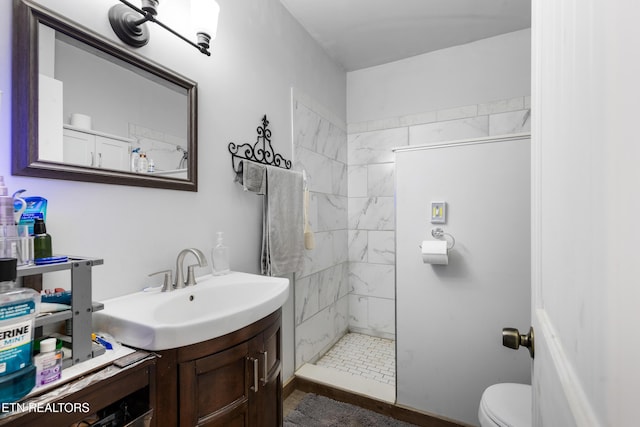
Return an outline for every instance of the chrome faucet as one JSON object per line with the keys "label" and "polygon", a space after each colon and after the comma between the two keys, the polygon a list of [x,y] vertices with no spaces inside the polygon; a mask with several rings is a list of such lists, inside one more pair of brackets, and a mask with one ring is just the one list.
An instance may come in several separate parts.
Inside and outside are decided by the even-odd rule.
{"label": "chrome faucet", "polygon": [[[196,283],[194,272],[194,267],[204,267],[208,266],[206,256],[201,251],[195,248],[188,248],[181,251],[178,255],[176,265],[176,276],[175,289],[180,289],[190,285],[195,285]],[[184,259],[188,253],[192,253],[196,257],[198,264],[189,265],[188,268],[187,278],[186,282],[184,281],[183,266]]]}

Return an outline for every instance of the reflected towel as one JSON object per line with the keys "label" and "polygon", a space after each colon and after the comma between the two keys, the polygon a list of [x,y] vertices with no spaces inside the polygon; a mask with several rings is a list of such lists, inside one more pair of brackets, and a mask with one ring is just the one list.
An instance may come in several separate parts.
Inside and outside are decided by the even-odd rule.
{"label": "reflected towel", "polygon": [[301,173],[276,167],[257,164],[249,161],[243,161],[243,185],[247,191],[255,192],[264,196],[263,205],[263,232],[261,258],[261,272],[266,275],[277,276],[294,272],[298,269],[303,258],[304,238],[303,209],[303,182]]}
{"label": "reflected towel", "polygon": [[244,190],[254,192],[260,194],[265,194],[266,192],[265,185],[266,187],[266,165],[262,165],[251,161],[241,161],[239,164],[239,169],[236,173],[235,181],[243,185]]}

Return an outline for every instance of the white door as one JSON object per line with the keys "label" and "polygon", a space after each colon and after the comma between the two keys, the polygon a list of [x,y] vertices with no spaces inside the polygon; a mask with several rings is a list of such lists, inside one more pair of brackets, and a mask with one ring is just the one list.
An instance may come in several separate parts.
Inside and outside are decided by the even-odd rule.
{"label": "white door", "polygon": [[638,140],[638,104],[640,97],[640,62],[637,55],[640,45],[640,28],[637,24],[640,8],[639,2],[584,0],[533,0],[532,48],[532,322],[535,329],[536,353],[533,363],[533,420],[535,426],[604,426],[621,427],[638,425],[638,385],[640,381],[640,343],[635,337],[640,321],[640,232],[637,224],[640,217],[640,144]]}

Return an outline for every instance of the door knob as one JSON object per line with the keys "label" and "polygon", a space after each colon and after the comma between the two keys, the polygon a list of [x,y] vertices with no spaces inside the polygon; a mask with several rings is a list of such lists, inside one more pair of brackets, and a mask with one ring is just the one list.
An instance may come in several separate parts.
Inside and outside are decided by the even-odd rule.
{"label": "door knob", "polygon": [[528,334],[524,335],[520,334],[518,330],[514,328],[503,328],[502,334],[503,338],[503,346],[508,347],[513,349],[517,349],[521,346],[528,348],[531,358],[533,359],[535,354],[534,349],[534,331],[532,327],[530,327]]}

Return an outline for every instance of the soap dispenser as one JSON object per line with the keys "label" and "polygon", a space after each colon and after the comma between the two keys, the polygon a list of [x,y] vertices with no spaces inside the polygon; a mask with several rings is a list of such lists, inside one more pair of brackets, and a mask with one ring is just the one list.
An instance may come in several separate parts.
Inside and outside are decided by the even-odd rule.
{"label": "soap dispenser", "polygon": [[217,242],[216,246],[212,250],[213,271],[213,275],[222,275],[230,273],[229,262],[229,248],[223,244],[223,232],[217,232]]}

